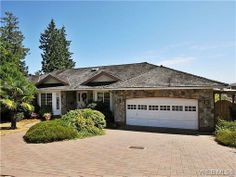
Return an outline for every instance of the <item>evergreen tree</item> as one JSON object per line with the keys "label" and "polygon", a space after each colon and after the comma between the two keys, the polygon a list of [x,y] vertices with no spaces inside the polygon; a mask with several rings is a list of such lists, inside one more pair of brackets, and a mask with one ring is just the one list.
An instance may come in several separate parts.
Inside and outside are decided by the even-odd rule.
{"label": "evergreen tree", "polygon": [[3,51],[4,53],[3,48],[7,49],[10,55],[15,56],[13,57],[3,57],[1,52],[1,60],[0,63],[1,65],[5,63],[6,62],[10,62],[15,63],[15,64],[19,70],[25,74],[29,73],[28,72],[28,69],[25,64],[25,60],[24,60],[29,50],[29,49],[24,47],[23,43],[24,37],[22,33],[19,29],[19,22],[17,18],[11,13],[6,11],[5,16],[6,17],[1,18],[1,24],[2,24],[0,28],[1,51],[2,53]]}
{"label": "evergreen tree", "polygon": [[75,64],[71,57],[72,53],[70,52],[69,51],[70,41],[66,40],[66,36],[65,27],[60,28],[62,29],[57,29],[56,25],[53,19],[52,19],[49,24],[46,30],[42,33],[40,37],[40,41],[41,45],[38,47],[44,51],[41,55],[43,60],[42,63],[42,71],[45,73],[51,72],[55,70],[71,68],[73,68]]}

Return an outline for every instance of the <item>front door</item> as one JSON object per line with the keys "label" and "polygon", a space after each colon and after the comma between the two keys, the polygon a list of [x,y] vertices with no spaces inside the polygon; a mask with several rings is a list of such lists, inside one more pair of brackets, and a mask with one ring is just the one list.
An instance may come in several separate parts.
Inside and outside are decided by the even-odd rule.
{"label": "front door", "polygon": [[88,98],[87,91],[77,91],[77,108],[84,108],[86,105],[88,101],[87,102]]}

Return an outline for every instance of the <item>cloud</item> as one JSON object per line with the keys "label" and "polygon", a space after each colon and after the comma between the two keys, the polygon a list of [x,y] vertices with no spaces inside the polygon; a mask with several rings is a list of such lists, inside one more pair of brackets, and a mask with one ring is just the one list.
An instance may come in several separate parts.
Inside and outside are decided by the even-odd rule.
{"label": "cloud", "polygon": [[171,58],[163,60],[158,63],[158,65],[169,66],[178,66],[182,65],[181,66],[185,65],[189,65],[197,58],[193,57],[173,57],[175,58]]}

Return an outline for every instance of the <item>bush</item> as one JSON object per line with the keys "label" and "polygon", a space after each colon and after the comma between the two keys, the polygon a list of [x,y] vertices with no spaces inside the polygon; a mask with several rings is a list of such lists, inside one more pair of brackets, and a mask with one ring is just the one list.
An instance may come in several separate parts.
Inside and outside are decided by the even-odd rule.
{"label": "bush", "polygon": [[105,125],[104,115],[101,113],[100,112],[89,109],[79,109],[75,110],[72,110],[67,113],[68,114],[63,115],[61,120],[67,125],[72,127],[78,131],[80,139],[81,138],[89,136],[100,135],[104,134],[104,132],[102,129]]}
{"label": "bush", "polygon": [[87,108],[88,108],[99,111],[104,114],[106,122],[109,124],[112,123],[114,123],[114,118],[113,114],[110,109],[109,106],[108,106],[102,102],[93,102],[89,104],[88,103]]}
{"label": "bush", "polygon": [[82,112],[82,116],[87,119],[90,119],[91,118],[94,123],[95,126],[101,129],[105,128],[106,124],[105,117],[102,113],[96,110],[88,109],[83,109]]}
{"label": "bush", "polygon": [[216,141],[220,143],[221,144],[229,146],[236,147],[236,131],[234,131],[227,129],[223,129],[225,130],[219,130],[216,134]]}
{"label": "bush", "polygon": [[24,138],[25,141],[29,143],[46,143],[56,141],[67,140],[76,138],[77,136],[78,135],[76,130],[75,130],[71,127],[66,125],[63,121],[59,120],[53,120],[49,121],[41,122],[31,127],[26,133],[23,138]]}
{"label": "bush", "polygon": [[219,119],[216,126],[216,132],[221,131],[219,130],[224,130],[228,129],[229,130],[236,131],[236,121],[227,121]]}
{"label": "bush", "polygon": [[216,141],[220,143],[221,144],[229,146],[236,147],[236,121],[227,121],[219,119],[216,126]]}
{"label": "bush", "polygon": [[77,109],[76,110],[72,110],[68,112],[64,115],[63,115],[61,119],[66,125],[70,126],[79,131],[85,127],[86,125],[84,118],[82,116],[81,110]]}

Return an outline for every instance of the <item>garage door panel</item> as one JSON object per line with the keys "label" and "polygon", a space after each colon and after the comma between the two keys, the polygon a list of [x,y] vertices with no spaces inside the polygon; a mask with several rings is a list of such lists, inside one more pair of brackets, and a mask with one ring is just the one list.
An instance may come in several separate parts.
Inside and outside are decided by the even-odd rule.
{"label": "garage door panel", "polygon": [[[127,103],[126,122],[129,125],[151,126],[156,127],[178,128],[189,129],[198,129],[198,112],[197,108],[198,104],[197,100],[191,99],[186,99],[166,98],[143,98],[139,99],[128,99],[126,103]],[[128,105],[137,105],[132,107],[137,109],[128,109]],[[160,110],[162,105],[162,109],[168,106],[169,110]],[[144,106],[138,106],[142,104]],[[151,105],[153,107],[148,107]],[[144,110],[139,110],[143,108]]]}
{"label": "garage door panel", "polygon": [[159,127],[174,128],[191,129],[195,129],[196,125],[193,121],[186,121],[185,120],[184,125],[182,121],[176,121],[174,122],[170,120],[157,120],[149,119],[151,120],[138,119],[132,118],[134,119],[129,119],[129,121],[127,123],[130,125],[144,126]]}

